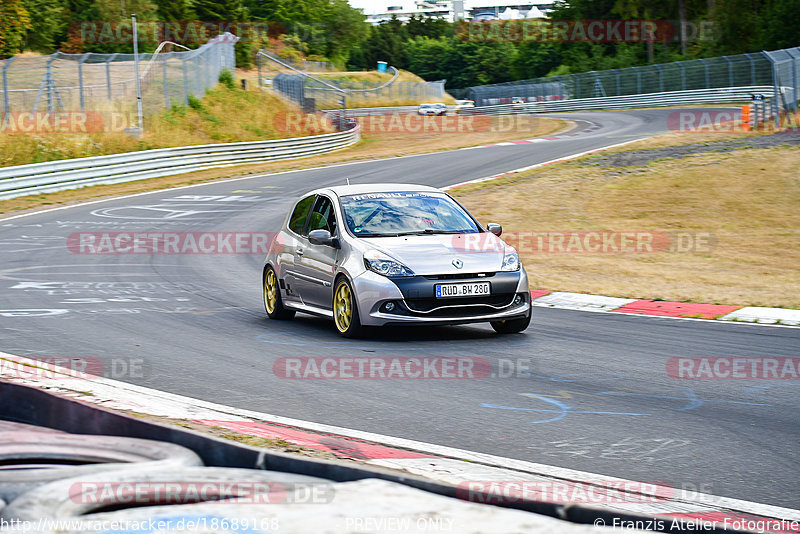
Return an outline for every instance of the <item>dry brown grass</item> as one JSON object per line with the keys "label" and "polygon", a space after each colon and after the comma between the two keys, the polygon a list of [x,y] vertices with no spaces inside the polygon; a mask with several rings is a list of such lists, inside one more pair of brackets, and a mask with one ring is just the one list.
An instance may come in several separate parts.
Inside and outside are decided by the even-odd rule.
{"label": "dry brown grass", "polygon": [[[586,166],[574,161],[539,169],[497,181],[459,189],[453,193],[482,220],[500,222],[508,232],[594,230],[711,232],[717,239],[712,251],[687,253],[593,254],[538,253],[521,251],[533,288],[609,295],[621,297],[742,305],[800,307],[800,180],[800,152],[795,148],[778,147],[767,149],[744,149],[726,153],[709,153],[685,159],[659,160],[640,168]],[[663,146],[664,138],[644,143],[650,146]]]}
{"label": "dry brown grass", "polygon": [[288,113],[299,114],[299,108],[270,92],[232,90],[219,85],[202,99],[202,107],[197,109],[181,106],[154,117],[145,119],[145,134],[140,140],[122,133],[101,132],[88,134],[26,134],[10,133],[0,134],[0,166],[6,166],[168,147],[230,142],[250,141],[311,135],[333,131],[329,128],[324,130],[298,122],[301,127],[288,129],[282,127],[285,122],[282,118]]}
{"label": "dry brown grass", "polygon": [[37,210],[58,205],[75,204],[85,200],[103,198],[212,181],[227,178],[267,172],[278,172],[304,169],[347,162],[362,161],[405,155],[420,154],[436,151],[449,150],[489,143],[514,140],[535,135],[546,135],[568,127],[565,121],[540,118],[526,118],[527,122],[517,124],[525,132],[503,130],[479,132],[466,136],[461,133],[439,134],[434,133],[409,135],[395,132],[365,132],[360,143],[353,147],[322,155],[299,159],[244,166],[237,168],[214,169],[175,176],[106,186],[98,186],[41,195],[32,195],[0,202],[0,218],[29,210]]}

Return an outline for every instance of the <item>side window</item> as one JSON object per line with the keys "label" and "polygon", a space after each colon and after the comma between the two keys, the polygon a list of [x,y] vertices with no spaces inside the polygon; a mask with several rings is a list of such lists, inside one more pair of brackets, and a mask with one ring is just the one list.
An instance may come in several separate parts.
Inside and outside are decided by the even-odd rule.
{"label": "side window", "polygon": [[336,220],[333,205],[331,200],[324,196],[318,196],[310,217],[308,230],[324,229],[329,231],[332,236],[336,231]]}
{"label": "side window", "polygon": [[306,220],[313,201],[315,197],[311,195],[299,201],[293,211],[288,224],[289,229],[298,234],[303,236],[303,231],[305,226]]}

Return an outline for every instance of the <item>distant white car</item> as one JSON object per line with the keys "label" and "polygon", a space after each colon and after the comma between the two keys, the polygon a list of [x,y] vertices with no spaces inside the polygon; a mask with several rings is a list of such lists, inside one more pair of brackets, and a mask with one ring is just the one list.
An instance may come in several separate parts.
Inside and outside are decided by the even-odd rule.
{"label": "distant white car", "polygon": [[456,113],[460,113],[462,109],[474,108],[475,104],[473,100],[465,99],[463,100],[456,100],[455,109]]}
{"label": "distant white car", "polygon": [[417,112],[419,115],[430,116],[441,116],[447,114],[447,106],[442,103],[434,103],[430,104],[421,104],[418,108]]}

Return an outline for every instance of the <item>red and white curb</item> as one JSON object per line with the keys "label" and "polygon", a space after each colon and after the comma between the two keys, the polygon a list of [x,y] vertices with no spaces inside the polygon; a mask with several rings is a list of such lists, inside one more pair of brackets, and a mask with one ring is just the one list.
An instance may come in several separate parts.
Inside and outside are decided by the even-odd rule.
{"label": "red and white curb", "polygon": [[[589,311],[623,313],[650,316],[683,318],[690,319],[712,319],[777,326],[800,326],[800,310],[780,308],[702,304],[630,299],[587,294],[532,290],[533,306]],[[533,169],[577,158],[582,156],[635,142],[641,140],[640,138],[591,150],[482,178],[467,181],[440,188],[445,191],[473,184],[491,181],[515,175]]]}
{"label": "red and white curb", "polygon": [[[800,511],[729,498],[674,489],[655,483],[644,483],[399,438],[235,408],[99,377],[87,378],[74,370],[48,365],[49,376],[42,376],[42,362],[0,352],[0,379],[40,388],[71,399],[112,409],[134,411],[141,414],[187,420],[211,427],[219,427],[242,434],[281,440],[297,445],[330,452],[338,456],[372,465],[395,469],[458,486],[464,498],[471,497],[470,491],[487,492],[500,501],[529,490],[560,497],[550,501],[566,504],[583,504],[621,512],[666,516],[713,523],[720,527],[727,521],[727,528],[734,528],[745,520],[769,525],[768,531],[800,532]],[[21,378],[20,367],[35,368],[36,378]]]}
{"label": "red and white curb", "polygon": [[531,290],[533,306],[597,312],[607,312],[642,315],[653,317],[667,317],[742,322],[776,326],[800,326],[800,310],[779,308],[738,306],[630,299],[578,293]]}

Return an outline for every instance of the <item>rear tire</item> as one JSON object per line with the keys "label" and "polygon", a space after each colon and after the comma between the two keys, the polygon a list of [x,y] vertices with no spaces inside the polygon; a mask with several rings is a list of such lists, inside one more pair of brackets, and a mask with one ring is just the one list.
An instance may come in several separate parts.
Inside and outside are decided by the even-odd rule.
{"label": "rear tire", "polygon": [[500,334],[509,334],[522,332],[528,328],[531,320],[531,309],[529,308],[527,315],[523,318],[498,321],[492,321],[490,324],[495,331]]}
{"label": "rear tire", "polygon": [[263,285],[263,294],[265,310],[270,319],[279,320],[285,320],[292,319],[295,315],[295,311],[286,309],[283,305],[277,275],[272,267],[268,266],[264,274]]}
{"label": "rear tire", "polygon": [[333,299],[333,311],[335,326],[342,337],[351,338],[362,336],[364,328],[361,323],[354,292],[348,280],[344,277],[340,277],[336,282]]}

